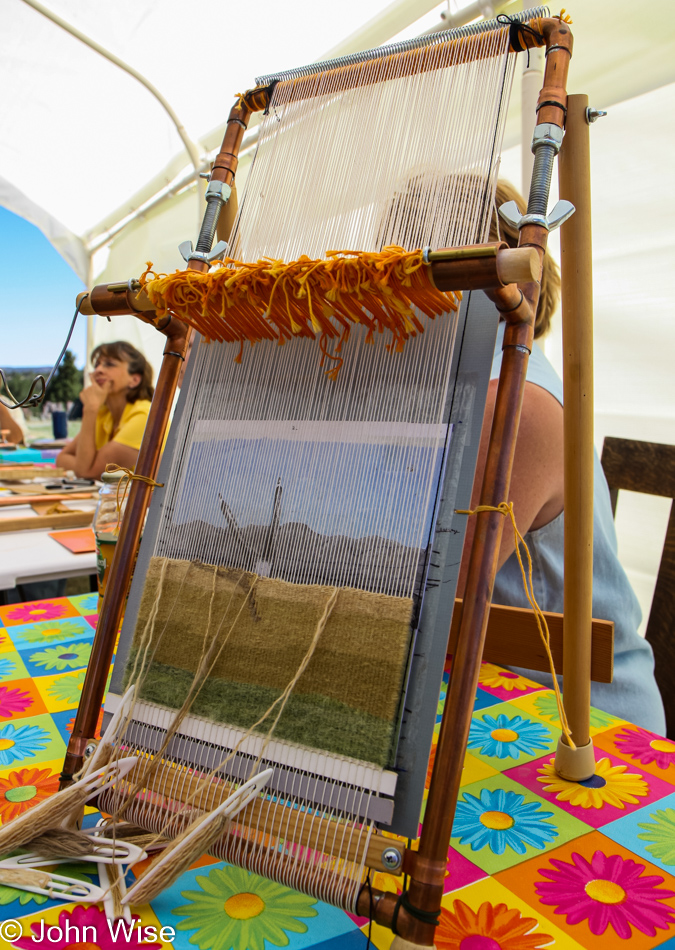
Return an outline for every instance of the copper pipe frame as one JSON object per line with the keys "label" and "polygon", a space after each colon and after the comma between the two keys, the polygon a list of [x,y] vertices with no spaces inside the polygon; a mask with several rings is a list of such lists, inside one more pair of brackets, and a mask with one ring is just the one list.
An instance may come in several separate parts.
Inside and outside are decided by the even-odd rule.
{"label": "copper pipe frame", "polygon": [[[101,706],[103,701],[117,634],[121,623],[145,516],[151,493],[151,486],[142,481],[133,481],[112,564],[102,611],[98,621],[81,696],[61,775],[61,788],[71,783],[73,774],[81,768],[87,743],[94,737]],[[155,479],[181,365],[187,351],[187,326],[171,316],[160,331],[168,337],[157,384],[135,470],[137,474]]]}
{"label": "copper pipe frame", "polygon": [[[478,679],[504,521],[500,513],[483,512],[476,515],[476,527],[464,597],[465,604],[450,678],[418,852],[406,852],[404,868],[410,877],[408,902],[424,913],[440,914],[447,858]],[[513,285],[488,292],[506,321],[501,369],[480,504],[494,506],[507,501],[529,356],[533,343],[539,284],[526,284],[520,289]],[[543,86],[539,99],[538,121],[564,126],[567,99],[566,84],[573,37],[566,23],[552,17],[536,24],[544,35],[548,52]],[[396,930],[403,939],[420,946],[432,947],[436,927],[400,908]],[[547,228],[530,224],[520,230],[519,247],[534,247],[543,263],[548,234]],[[397,897],[378,890],[372,894],[375,921],[390,927]],[[358,912],[367,915],[371,897],[364,891],[359,899]]]}
{"label": "copper pipe frame", "polygon": [[[66,787],[82,765],[87,744],[94,738],[118,632],[122,621],[145,517],[151,496],[152,486],[140,481],[133,481],[112,564],[102,611],[98,621],[90,659],[74,724],[64,760],[60,788]],[[167,337],[162,363],[135,470],[136,474],[155,479],[182,363],[187,353],[190,328],[171,315],[158,320],[154,311],[148,310],[134,290],[123,285],[100,285],[91,290],[86,309],[98,314],[113,315],[131,314],[154,326]],[[270,100],[261,89],[240,97],[230,113],[221,148],[214,164],[212,178],[232,185],[236,173],[238,150],[252,112],[266,107]],[[210,266],[205,261],[191,260],[186,269],[204,273]]]}
{"label": "copper pipe frame", "polygon": [[[440,913],[447,856],[477,683],[503,526],[503,515],[486,512],[478,514],[465,592],[465,604],[445,706],[419,850],[405,853],[404,870],[410,877],[409,904],[426,913]],[[520,291],[515,285],[499,286],[488,292],[506,318],[503,359],[480,504],[497,506],[508,494],[528,361],[534,337],[534,322],[539,292],[539,284],[527,284]],[[120,579],[113,587],[120,604],[106,612],[118,620],[107,624],[109,642],[99,644],[108,651],[105,663],[97,656],[98,676],[87,676],[64,766],[82,761],[87,736],[93,736],[114,646],[114,642],[130,580],[131,568],[128,564],[119,569]],[[538,121],[564,126],[567,76],[573,37],[567,25],[557,18],[538,20],[534,24],[544,35],[548,52],[544,83],[539,99]],[[373,920],[391,929],[397,896],[375,889],[361,890],[356,912]],[[232,125],[242,124],[241,134],[228,126],[221,151],[214,164],[214,177],[229,184],[234,178],[237,160],[232,147],[243,137],[243,121],[236,111],[243,108],[243,101],[230,112]],[[419,919],[401,907],[396,930],[405,939],[419,946],[432,947],[436,926]],[[534,247],[542,262],[549,232],[539,225],[529,225],[520,231],[519,247]],[[146,500],[131,542],[124,547],[132,562],[150,492],[135,482],[129,504],[142,492]],[[120,535],[108,589],[112,589],[116,565],[122,560]],[[170,389],[169,407],[175,391],[177,371],[173,383],[162,387],[162,400]],[[207,267],[193,260],[191,269],[205,271]],[[150,427],[148,422],[141,452],[145,449]],[[99,642],[98,629],[91,656],[95,654]],[[158,458],[163,432],[154,448]],[[527,37],[526,46],[536,45]]]}

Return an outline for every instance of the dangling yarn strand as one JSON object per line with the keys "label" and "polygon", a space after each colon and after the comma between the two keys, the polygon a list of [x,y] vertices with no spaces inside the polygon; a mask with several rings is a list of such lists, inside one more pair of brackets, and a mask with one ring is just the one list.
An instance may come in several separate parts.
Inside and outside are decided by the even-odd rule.
{"label": "dangling yarn strand", "polygon": [[[512,502],[501,502],[498,506],[480,505],[471,510],[456,510],[456,514],[474,515],[480,512],[496,512],[509,517],[513,526],[515,543],[515,550],[521,573],[526,596],[534,612],[540,637],[545,649],[553,681],[553,685],[563,734],[570,748],[574,750],[576,746],[572,738],[564,708],[550,645],[550,633],[545,616],[538,604],[535,597],[533,587],[533,562],[527,545],[517,526]],[[528,564],[527,576],[524,567],[519,548],[522,543],[526,555]]]}
{"label": "dangling yarn strand", "polygon": [[[267,339],[283,343],[295,336],[320,339],[322,353],[326,356],[325,340],[339,338],[337,353],[348,338],[351,325],[364,324],[368,331],[367,342],[373,343],[373,333],[391,333],[390,351],[401,352],[408,339],[424,332],[416,310],[432,318],[457,310],[460,294],[439,292],[432,283],[421,250],[407,252],[401,247],[391,245],[376,253],[344,250],[326,252],[326,259],[314,260],[304,255],[289,263],[264,257],[253,264],[227,258],[222,261],[223,267],[206,274],[184,270],[170,275],[154,275],[150,262],[140,281],[160,317],[170,311],[210,341],[255,343]],[[333,379],[339,372],[342,360],[336,357],[340,362],[327,373]],[[235,361],[241,361],[241,349]]]}

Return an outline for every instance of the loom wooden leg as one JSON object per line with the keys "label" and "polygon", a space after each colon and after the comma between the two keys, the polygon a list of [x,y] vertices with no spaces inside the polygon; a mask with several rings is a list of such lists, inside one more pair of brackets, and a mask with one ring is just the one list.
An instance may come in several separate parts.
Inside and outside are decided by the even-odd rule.
{"label": "loom wooden leg", "polygon": [[559,157],[559,176],[560,196],[573,202],[577,211],[561,229],[561,261],[564,369],[564,506],[565,516],[564,551],[563,692],[565,709],[576,751],[560,740],[555,762],[558,773],[571,781],[585,780],[595,773],[595,761],[590,734],[590,691],[593,553],[593,401],[592,264],[589,127],[586,116],[588,97],[584,95],[568,96],[566,133]]}

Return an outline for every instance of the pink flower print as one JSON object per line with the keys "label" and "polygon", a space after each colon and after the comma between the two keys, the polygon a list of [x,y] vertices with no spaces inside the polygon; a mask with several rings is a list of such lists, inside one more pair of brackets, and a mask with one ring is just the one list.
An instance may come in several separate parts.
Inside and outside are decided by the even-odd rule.
{"label": "pink flower print", "polygon": [[71,613],[70,605],[47,601],[36,601],[26,603],[19,605],[14,609],[7,613],[8,620],[24,623],[58,619]]}
{"label": "pink flower print", "polygon": [[0,718],[10,719],[15,713],[22,713],[32,705],[34,701],[32,695],[17,688],[12,688],[8,686],[0,686]]}
{"label": "pink flower print", "polygon": [[639,727],[635,727],[615,735],[614,740],[617,747],[622,753],[627,754],[632,758],[637,759],[644,765],[655,763],[657,767],[665,770],[675,763],[675,742],[666,739]]}
{"label": "pink flower print", "polygon": [[550,881],[535,884],[541,903],[557,907],[554,913],[565,915],[568,924],[572,925],[587,921],[592,934],[603,935],[610,924],[620,938],[628,940],[632,935],[631,926],[642,933],[652,937],[656,936],[657,928],[667,930],[675,920],[674,909],[660,902],[675,896],[675,892],[659,887],[665,878],[654,875],[644,875],[645,865],[618,855],[606,855],[597,849],[590,862],[577,852],[571,855],[572,863],[557,859],[550,859],[556,870],[541,868],[540,873]]}
{"label": "pink flower print", "polygon": [[[146,935],[145,929],[139,940],[138,917],[134,917],[134,924],[130,925],[121,920],[113,921],[109,927],[106,915],[96,906],[76,906],[72,911],[64,910],[59,914],[58,925],[51,925],[52,929],[41,921],[31,923],[32,936],[21,938],[13,942],[13,946],[33,950],[38,946],[47,946],[53,950],[66,950],[75,947],[100,950],[119,950],[120,945],[133,950],[162,950],[162,944],[142,942]],[[44,936],[49,943],[39,942],[43,932],[44,925]],[[60,940],[58,930],[62,936]]]}

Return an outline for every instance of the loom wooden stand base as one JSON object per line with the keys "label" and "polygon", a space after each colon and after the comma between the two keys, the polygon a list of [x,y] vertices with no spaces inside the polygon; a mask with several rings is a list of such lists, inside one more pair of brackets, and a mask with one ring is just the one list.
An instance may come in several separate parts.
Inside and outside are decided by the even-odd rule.
{"label": "loom wooden stand base", "polygon": [[565,711],[576,748],[572,749],[561,738],[554,765],[561,776],[571,781],[584,781],[595,773],[595,759],[590,734],[590,692],[593,556],[593,496],[594,474],[593,434],[593,312],[589,126],[587,118],[588,97],[584,95],[568,96],[566,132],[559,158],[559,195],[575,204],[576,212],[561,230],[561,267],[563,309],[564,463],[564,646],[563,669]]}

